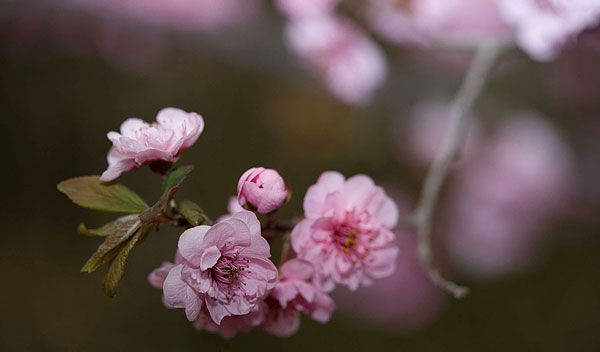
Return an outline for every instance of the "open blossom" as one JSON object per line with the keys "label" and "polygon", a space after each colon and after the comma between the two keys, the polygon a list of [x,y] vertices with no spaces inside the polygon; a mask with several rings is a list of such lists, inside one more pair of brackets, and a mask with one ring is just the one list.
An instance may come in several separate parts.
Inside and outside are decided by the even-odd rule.
{"label": "open blossom", "polygon": [[506,21],[514,26],[517,43],[529,54],[535,59],[543,61],[553,59],[561,48],[570,40],[587,28],[592,28],[600,23],[600,1],[594,0],[500,0],[503,15]]}
{"label": "open blossom", "polygon": [[306,62],[310,68],[314,70],[329,91],[340,99],[350,104],[363,104],[369,101],[374,91],[382,85],[387,71],[387,65],[381,49],[357,27],[351,23],[329,15],[292,17],[286,28],[286,41],[291,50]]}
{"label": "open blossom", "polygon": [[163,284],[164,298],[165,304],[171,308],[184,308],[189,321],[196,321],[199,317],[204,306],[210,317],[218,326],[225,317],[245,315],[251,312],[275,285],[277,278],[277,270],[270,260],[270,247],[261,234],[261,227],[254,213],[243,211],[237,213],[213,226],[198,226],[185,231],[180,237],[178,247],[183,261],[171,268]]}
{"label": "open blossom", "polygon": [[[247,332],[264,322],[267,310],[265,302],[259,302],[247,315],[235,315],[224,317],[220,324],[216,324],[212,319],[206,306],[202,307],[194,323],[194,327],[200,331],[206,331],[218,334],[227,339],[234,337],[239,332]],[[148,281],[152,287],[162,290],[166,277],[173,267],[186,261],[177,250],[174,263],[170,262],[163,262],[160,267],[152,271],[148,277]]]}
{"label": "open blossom", "polygon": [[356,175],[346,180],[339,172],[325,172],[319,178],[316,184],[309,188],[304,199],[305,218],[293,229],[291,236],[293,247],[299,258],[310,262],[317,268],[316,281],[325,291],[332,291],[336,283],[348,286],[352,290],[371,284],[373,279],[382,278],[393,274],[398,250],[392,243],[395,237],[391,229],[397,224],[398,212],[396,204],[387,196],[382,188],[375,185],[370,177],[363,175]]}
{"label": "open blossom", "polygon": [[164,108],[157,115],[155,123],[149,124],[137,118],[130,118],[124,121],[120,129],[120,133],[114,132],[108,132],[107,137],[114,144],[107,155],[108,167],[101,177],[101,181],[108,182],[114,180],[126,172],[144,165],[148,165],[159,170],[176,161],[182,153],[194,144],[204,129],[204,122],[202,117],[195,113],[188,113],[182,110],[174,108]]}
{"label": "open blossom", "polygon": [[238,201],[241,206],[248,205],[258,212],[263,214],[270,213],[280,208],[285,202],[288,196],[288,191],[284,180],[276,170],[258,167],[249,169],[243,174],[238,182],[237,190],[238,194]]}

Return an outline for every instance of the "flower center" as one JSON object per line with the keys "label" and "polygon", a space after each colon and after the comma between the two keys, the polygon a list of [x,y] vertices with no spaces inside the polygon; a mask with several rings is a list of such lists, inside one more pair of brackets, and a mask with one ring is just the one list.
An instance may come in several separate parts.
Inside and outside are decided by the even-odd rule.
{"label": "flower center", "polygon": [[370,251],[370,244],[378,235],[378,230],[370,224],[370,214],[366,212],[356,213],[352,211],[347,211],[342,221],[333,224],[331,231],[331,243],[333,244],[352,261],[362,260],[367,257]]}
{"label": "flower center", "polygon": [[358,242],[359,230],[351,225],[345,224],[341,224],[334,229],[332,236],[333,241],[343,252],[347,254],[354,250]]}
{"label": "flower center", "polygon": [[233,285],[238,283],[241,275],[249,266],[247,259],[238,257],[240,253],[234,252],[232,253],[228,253],[221,256],[211,270],[211,275],[214,280],[220,284],[227,286]]}

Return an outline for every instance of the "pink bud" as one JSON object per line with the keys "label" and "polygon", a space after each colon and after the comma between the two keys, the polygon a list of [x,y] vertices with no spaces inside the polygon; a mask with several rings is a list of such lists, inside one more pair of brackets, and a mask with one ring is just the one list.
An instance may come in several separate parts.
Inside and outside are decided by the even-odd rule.
{"label": "pink bud", "polygon": [[251,168],[242,175],[237,186],[239,204],[243,206],[247,205],[258,212],[264,214],[273,212],[282,206],[285,202],[288,196],[288,191],[285,182],[278,172],[272,169],[266,169],[261,166],[256,168]]}

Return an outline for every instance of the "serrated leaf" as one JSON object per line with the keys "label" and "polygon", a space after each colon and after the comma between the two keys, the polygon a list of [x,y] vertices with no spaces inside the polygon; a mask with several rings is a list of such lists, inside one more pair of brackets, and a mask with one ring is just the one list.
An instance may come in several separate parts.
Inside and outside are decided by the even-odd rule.
{"label": "serrated leaf", "polygon": [[177,168],[170,172],[167,176],[163,185],[163,192],[168,192],[170,188],[179,187],[182,182],[193,169],[193,165],[185,165]]}
{"label": "serrated leaf", "polygon": [[179,203],[178,209],[179,213],[193,226],[198,226],[205,223],[206,219],[203,209],[195,203],[189,200],[185,200]]}
{"label": "serrated leaf", "polygon": [[81,272],[91,273],[114,257],[113,251],[120,245],[131,237],[139,230],[142,225],[142,222],[139,216],[134,216],[129,219],[120,222],[119,226],[111,224],[112,232],[107,234],[104,242],[100,245],[96,251],[88,260],[81,269]]}
{"label": "serrated leaf", "polygon": [[130,214],[139,213],[148,208],[148,206],[140,196],[128,188],[120,184],[107,184],[100,182],[99,176],[86,176],[69,179],[62,182],[57,185],[58,190],[68,196],[73,202],[82,207],[94,210],[108,212],[125,213]]}
{"label": "serrated leaf", "polygon": [[105,237],[118,230],[125,225],[135,221],[136,219],[140,219],[138,215],[129,215],[117,219],[117,220],[108,223],[99,228],[93,229],[89,229],[84,225],[86,224],[80,223],[78,227],[78,232],[82,235],[86,236],[95,237],[93,236]]}
{"label": "serrated leaf", "polygon": [[127,242],[122,245],[115,256],[110,263],[108,270],[103,279],[102,286],[104,293],[109,297],[114,297],[116,290],[118,284],[123,277],[126,269],[129,255],[135,246],[144,239],[151,229],[151,225],[146,225],[139,229]]}

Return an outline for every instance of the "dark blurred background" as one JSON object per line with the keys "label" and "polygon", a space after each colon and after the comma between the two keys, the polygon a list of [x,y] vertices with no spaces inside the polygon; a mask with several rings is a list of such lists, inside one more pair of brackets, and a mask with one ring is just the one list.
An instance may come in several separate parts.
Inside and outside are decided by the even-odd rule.
{"label": "dark blurred background", "polygon": [[[104,270],[86,276],[78,270],[99,244],[95,239],[77,235],[76,226],[81,222],[94,227],[110,220],[110,216],[80,209],[56,190],[56,184],[66,178],[103,172],[109,144],[105,134],[133,115],[151,122],[162,107],[172,106],[203,114],[207,129],[181,162],[197,165],[180,195],[194,199],[214,218],[226,211],[227,198],[234,194],[238,176],[249,167],[261,165],[278,169],[295,190],[293,201],[282,212],[288,216],[301,214],[302,195],[323,170],[335,169],[347,175],[367,173],[410,209],[416,199],[425,168],[406,154],[408,123],[414,107],[426,98],[451,99],[465,70],[464,59],[452,60],[386,46],[389,68],[386,82],[368,106],[348,106],[329,95],[286,49],[282,39],[282,19],[271,9],[261,10],[252,21],[217,31],[184,31],[110,19],[51,5],[20,7],[10,1],[0,6],[0,113],[4,177],[0,212],[3,229],[0,250],[2,298],[0,302],[0,351],[107,351],[200,349],[210,351],[271,350],[302,351],[531,351],[600,351],[600,256],[599,219],[600,100],[598,93],[600,52],[580,44],[571,48],[552,64],[536,64],[515,52],[506,55],[476,110],[488,126],[497,126],[510,111],[521,108],[543,114],[569,146],[573,184],[568,202],[561,203],[560,216],[544,228],[533,259],[521,268],[489,277],[455,269],[442,241],[446,220],[440,220],[436,233],[439,256],[445,270],[473,290],[465,300],[457,301],[426,288],[398,296],[390,293],[385,302],[401,306],[411,323],[403,325],[403,315],[384,322],[367,317],[372,301],[364,296],[340,293],[338,309],[330,323],[322,326],[305,318],[298,335],[281,339],[257,331],[226,341],[218,336],[195,331],[180,312],[163,308],[160,292],[147,285],[146,275],[173,255],[179,232],[171,230],[154,234],[133,253],[126,275],[114,300],[104,296],[99,286]],[[159,196],[160,179],[145,169],[126,175],[120,180],[151,202]],[[415,234],[401,233],[407,243],[403,253],[411,258]],[[400,288],[414,285],[408,278]],[[351,306],[362,306],[360,315]],[[411,261],[412,269],[423,275]]]}

